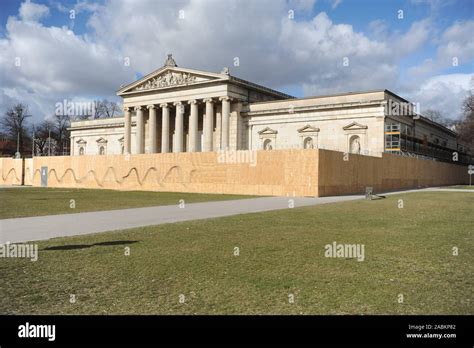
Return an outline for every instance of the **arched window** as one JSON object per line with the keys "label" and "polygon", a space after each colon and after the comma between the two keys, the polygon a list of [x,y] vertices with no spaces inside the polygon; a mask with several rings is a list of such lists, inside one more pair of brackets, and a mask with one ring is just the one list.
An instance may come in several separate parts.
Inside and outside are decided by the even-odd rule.
{"label": "arched window", "polygon": [[314,147],[314,145],[312,137],[306,137],[304,140],[304,149],[313,149]]}
{"label": "arched window", "polygon": [[105,147],[104,146],[100,146],[99,151],[99,155],[105,155]]}
{"label": "arched window", "polygon": [[350,153],[356,154],[360,154],[361,152],[361,148],[360,137],[356,135],[353,135],[350,139]]}
{"label": "arched window", "polygon": [[79,149],[79,155],[84,155],[84,147],[81,146]]}
{"label": "arched window", "polygon": [[121,154],[124,154],[124,147],[122,144],[121,149]]}
{"label": "arched window", "polygon": [[272,144],[272,140],[270,139],[266,139],[265,141],[264,139],[263,148],[265,150],[272,150],[273,148]]}

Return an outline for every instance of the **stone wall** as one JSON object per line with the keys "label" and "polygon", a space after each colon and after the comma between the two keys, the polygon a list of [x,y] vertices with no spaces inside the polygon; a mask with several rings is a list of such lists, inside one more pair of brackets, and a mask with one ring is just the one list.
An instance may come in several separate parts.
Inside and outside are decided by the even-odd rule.
{"label": "stone wall", "polygon": [[[359,193],[364,193],[367,186],[373,187],[376,192],[399,189],[443,185],[466,184],[469,180],[466,166],[384,154],[381,158],[317,149],[313,150],[280,150],[251,152],[247,151],[228,152],[227,157],[222,153],[176,153],[135,155],[40,157],[25,160],[24,169],[24,181],[26,185],[41,186],[41,167],[48,167],[48,187],[56,187],[99,188],[125,190],[142,190],[211,193],[290,196],[326,196]],[[21,184],[22,160],[0,159],[1,179],[0,184],[15,185]]]}

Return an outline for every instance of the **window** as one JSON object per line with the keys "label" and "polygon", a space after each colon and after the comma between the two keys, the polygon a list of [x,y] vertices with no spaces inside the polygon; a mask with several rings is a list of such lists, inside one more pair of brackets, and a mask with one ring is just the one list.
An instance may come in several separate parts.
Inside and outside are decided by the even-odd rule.
{"label": "window", "polygon": [[400,135],[396,134],[386,134],[385,137],[385,148],[388,149],[399,149],[400,147]]}
{"label": "window", "polygon": [[105,155],[105,147],[104,146],[100,146],[99,151],[99,155]]}
{"label": "window", "polygon": [[124,154],[124,147],[122,144],[121,149],[121,154]]}
{"label": "window", "polygon": [[79,155],[84,155],[84,147],[81,146],[79,149]]}
{"label": "window", "polygon": [[385,131],[388,132],[399,132],[400,130],[400,124],[396,123],[389,123],[385,125]]}

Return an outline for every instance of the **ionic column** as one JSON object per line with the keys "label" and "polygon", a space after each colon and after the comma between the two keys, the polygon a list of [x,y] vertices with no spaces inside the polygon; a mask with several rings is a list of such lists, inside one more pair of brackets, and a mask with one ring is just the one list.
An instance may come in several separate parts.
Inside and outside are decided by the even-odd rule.
{"label": "ionic column", "polygon": [[213,127],[214,109],[213,100],[210,98],[204,100],[206,104],[206,112],[204,120],[204,128],[203,126],[204,137],[203,152],[206,152],[213,151]]}
{"label": "ionic column", "polygon": [[197,151],[198,129],[198,104],[196,100],[192,100],[188,102],[190,104],[191,112],[190,110],[189,127],[189,145],[188,152],[195,152]]}
{"label": "ionic column", "polygon": [[140,106],[136,106],[138,107],[135,107],[137,119],[136,124],[136,144],[137,146],[136,151],[139,155],[144,153],[144,121],[143,108]]}
{"label": "ionic column", "polygon": [[169,109],[168,104],[164,103],[159,105],[162,109],[162,123],[161,152],[164,153],[168,153],[169,151]]}
{"label": "ionic column", "polygon": [[174,104],[176,108],[175,127],[175,143],[173,147],[173,152],[182,152],[183,150],[183,112],[184,107],[181,102],[175,102]]}
{"label": "ionic column", "polygon": [[131,113],[130,108],[126,107],[124,109],[124,154],[130,154],[131,152]]}
{"label": "ionic column", "polygon": [[218,99],[222,101],[222,149],[226,151],[229,147],[229,129],[230,107],[230,100],[232,99],[226,96]]}
{"label": "ionic column", "polygon": [[156,153],[157,151],[157,137],[156,128],[157,122],[156,118],[157,118],[155,105],[148,105],[147,107],[149,110],[149,133],[151,146],[150,147],[150,153]]}

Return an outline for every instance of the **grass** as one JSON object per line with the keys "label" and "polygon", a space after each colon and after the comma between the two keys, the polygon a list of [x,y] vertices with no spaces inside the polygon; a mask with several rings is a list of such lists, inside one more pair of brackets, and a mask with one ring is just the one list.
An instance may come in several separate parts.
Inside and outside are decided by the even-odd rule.
{"label": "grass", "polygon": [[[365,200],[147,227],[85,236],[56,239],[39,243],[39,259],[35,262],[25,259],[0,259],[0,313],[17,314],[339,314],[474,314],[473,297],[474,252],[472,235],[474,196],[468,193],[426,192],[389,196],[385,199],[369,201]],[[324,257],[324,246],[333,242],[365,245],[365,259],[362,263],[352,259]],[[398,294],[404,294],[404,303],[397,303]],[[76,296],[76,304],[69,303],[71,293]],[[295,303],[289,303],[289,294],[294,294]],[[458,247],[459,255],[453,256],[453,247]],[[185,303],[179,303],[179,295],[184,295]],[[125,247],[130,248],[130,256],[125,256]],[[403,209],[399,208],[399,199],[403,199]],[[234,255],[235,247],[239,248],[239,256]]]}
{"label": "grass", "polygon": [[[182,200],[188,203],[225,200],[251,198],[251,196],[215,194],[184,193],[166,192],[128,191],[57,188],[21,187],[23,188],[0,188],[0,219],[33,216],[51,215],[106,210],[177,204]],[[71,200],[74,200],[74,208],[71,208]]]}

